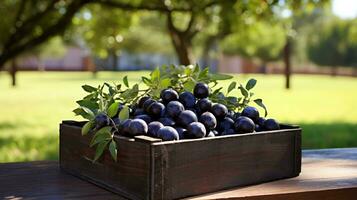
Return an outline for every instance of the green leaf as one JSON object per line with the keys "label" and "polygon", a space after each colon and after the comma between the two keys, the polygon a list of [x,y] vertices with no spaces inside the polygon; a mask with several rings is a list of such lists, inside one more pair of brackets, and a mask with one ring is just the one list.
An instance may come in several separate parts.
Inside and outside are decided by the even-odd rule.
{"label": "green leaf", "polygon": [[227,80],[233,78],[233,76],[224,74],[211,74],[211,81],[220,80]]}
{"label": "green leaf", "polygon": [[247,98],[249,95],[248,91],[241,85],[240,84],[239,88],[241,92],[242,95]]}
{"label": "green leaf", "polygon": [[119,115],[119,119],[121,122],[127,119],[129,119],[129,107],[125,105],[121,111],[120,111]]}
{"label": "green leaf", "polygon": [[108,109],[107,114],[108,116],[112,118],[113,117],[118,113],[118,111],[120,103],[119,102],[115,102],[111,104]]}
{"label": "green leaf", "polygon": [[94,126],[94,122],[91,120],[92,121],[88,121],[82,128],[81,131],[82,135],[86,135]]}
{"label": "green leaf", "polygon": [[201,80],[205,80],[210,77],[208,77],[209,75],[209,68],[205,67],[207,68],[205,68],[201,71],[199,72],[198,79]]}
{"label": "green leaf", "polygon": [[94,145],[103,141],[112,139],[111,131],[112,127],[111,126],[107,126],[105,127],[104,127],[97,131],[93,137],[90,143],[90,147],[94,146]]}
{"label": "green leaf", "polygon": [[86,107],[82,106],[80,108],[86,113],[87,113],[90,119],[91,120],[95,118],[95,115],[92,110]]}
{"label": "green leaf", "polygon": [[98,160],[103,153],[105,148],[109,142],[110,141],[104,141],[100,143],[99,143],[96,148],[95,156],[93,160],[93,163]]}
{"label": "green leaf", "polygon": [[196,84],[196,83],[193,79],[189,79],[188,81],[184,83],[183,88],[184,86],[184,90],[191,92],[192,92]]}
{"label": "green leaf", "polygon": [[99,108],[99,105],[94,101],[86,99],[81,100],[75,102],[80,106],[83,106],[88,108],[93,111],[93,112]]}
{"label": "green leaf", "polygon": [[171,84],[171,79],[169,78],[164,78],[166,79],[162,79],[160,82],[160,87],[162,88],[166,88],[170,86]]}
{"label": "green leaf", "polygon": [[95,91],[98,89],[89,85],[83,85],[82,87],[84,91],[85,89],[85,91],[90,93]]}
{"label": "green leaf", "polygon": [[79,115],[86,119],[91,120],[93,119],[93,117],[87,113],[81,108],[77,108],[72,111],[76,114],[74,115]]}
{"label": "green leaf", "polygon": [[255,85],[256,85],[257,81],[256,79],[250,79],[247,83],[245,88],[248,90],[252,89]]}
{"label": "green leaf", "polygon": [[232,90],[236,88],[237,83],[234,81],[232,82],[231,83],[228,88],[227,93],[227,94],[231,92]]}
{"label": "green leaf", "polygon": [[117,152],[116,143],[113,139],[110,143],[109,147],[109,151],[112,157],[116,162],[117,160]]}
{"label": "green leaf", "polygon": [[157,68],[151,73],[151,79],[152,81],[156,81],[160,79],[160,70],[161,69]]}
{"label": "green leaf", "polygon": [[124,76],[123,81],[124,85],[127,87],[129,87],[128,78],[127,76]]}
{"label": "green leaf", "polygon": [[147,85],[148,86],[152,84],[150,83],[152,83],[150,79],[146,77],[142,77],[142,79],[143,83]]}
{"label": "green leaf", "polygon": [[265,112],[265,118],[268,114],[268,112],[266,107],[263,103],[262,99],[255,99],[254,102],[259,106],[263,108]]}

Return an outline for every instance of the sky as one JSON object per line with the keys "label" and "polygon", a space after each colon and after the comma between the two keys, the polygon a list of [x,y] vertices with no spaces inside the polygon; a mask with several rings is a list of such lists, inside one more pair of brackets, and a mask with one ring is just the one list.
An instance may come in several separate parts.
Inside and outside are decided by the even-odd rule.
{"label": "sky", "polygon": [[357,0],[333,0],[332,7],[333,13],[341,18],[347,19],[356,18],[357,16]]}

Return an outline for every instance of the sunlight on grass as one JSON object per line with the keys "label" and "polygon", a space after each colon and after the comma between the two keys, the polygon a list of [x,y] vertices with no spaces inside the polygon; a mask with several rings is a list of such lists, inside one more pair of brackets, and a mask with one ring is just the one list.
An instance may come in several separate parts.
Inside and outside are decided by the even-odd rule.
{"label": "sunlight on grass", "polygon": [[[90,73],[82,72],[19,72],[18,77],[18,85],[15,89],[9,86],[10,80],[8,75],[0,72],[0,162],[49,159],[58,159],[58,133],[59,123],[65,119],[81,119],[74,116],[71,111],[76,107],[75,101],[85,94],[81,89],[81,85],[86,84],[97,85],[104,81],[113,82],[120,82],[123,76],[128,75],[130,82],[140,82],[140,77],[149,72],[100,72],[95,79]],[[280,122],[298,124],[303,127],[303,148],[349,147],[357,146],[357,79],[344,77],[315,76],[307,75],[295,75],[292,79],[292,90],[288,91],[284,89],[284,77],[280,75],[237,75],[234,79],[245,84],[248,79],[252,77],[257,79],[258,83],[254,91],[257,97],[261,97],[269,109],[269,117],[277,118]],[[227,87],[231,81],[222,81],[222,86]],[[235,96],[240,93],[236,91]]]}

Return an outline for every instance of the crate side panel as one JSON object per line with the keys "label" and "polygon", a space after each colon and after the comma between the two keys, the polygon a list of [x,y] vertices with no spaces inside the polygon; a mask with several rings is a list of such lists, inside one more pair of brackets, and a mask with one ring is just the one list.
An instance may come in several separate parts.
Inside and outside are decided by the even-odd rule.
{"label": "crate side panel", "polygon": [[108,151],[105,151],[103,156],[99,160],[99,161],[93,164],[90,159],[94,157],[95,148],[89,148],[90,136],[81,137],[80,128],[66,125],[61,125],[60,136],[60,162],[61,168],[68,172],[112,191],[118,193],[131,199],[148,199],[150,191],[150,147],[148,144],[121,140],[117,140],[118,144],[118,161],[114,163]]}
{"label": "crate side panel", "polygon": [[164,191],[160,191],[164,199],[172,199],[212,192],[233,187],[254,184],[284,178],[295,176],[296,163],[295,156],[295,139],[296,131],[287,131],[268,134],[254,134],[241,137],[234,137],[176,144],[174,143],[160,146],[161,155],[161,182]]}

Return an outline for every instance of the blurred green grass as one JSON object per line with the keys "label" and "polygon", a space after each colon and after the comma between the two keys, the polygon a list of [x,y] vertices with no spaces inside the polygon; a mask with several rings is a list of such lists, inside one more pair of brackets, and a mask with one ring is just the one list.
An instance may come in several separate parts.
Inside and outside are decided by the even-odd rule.
{"label": "blurred green grass", "polygon": [[[58,158],[58,128],[62,119],[81,119],[74,116],[71,111],[76,107],[75,101],[85,94],[81,89],[82,84],[98,85],[104,81],[111,82],[120,82],[123,76],[128,75],[130,82],[138,82],[141,76],[149,72],[99,72],[94,79],[91,73],[83,72],[18,72],[18,85],[15,89],[9,86],[10,80],[8,75],[0,72],[0,162],[39,160],[48,159],[54,160]],[[280,75],[263,75],[250,74],[246,75],[235,75],[234,80],[244,83],[251,77],[257,78],[258,83],[254,91],[257,97],[262,97],[269,110],[269,117],[276,118],[281,122],[301,125],[303,129],[303,148],[321,148],[352,147],[357,146],[357,79],[345,77],[338,77],[303,75],[293,75],[292,80],[292,89],[288,91],[284,89],[284,77]],[[221,81],[222,86],[227,87],[231,81]]]}

